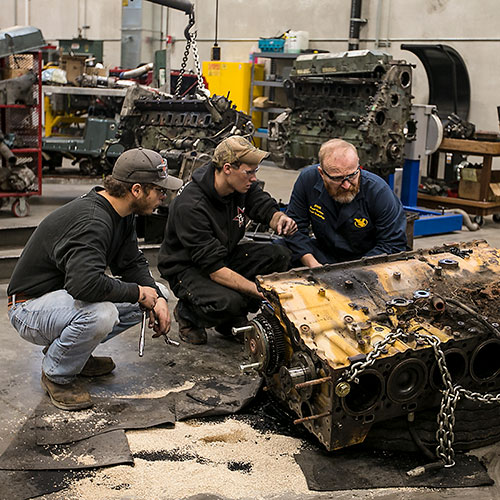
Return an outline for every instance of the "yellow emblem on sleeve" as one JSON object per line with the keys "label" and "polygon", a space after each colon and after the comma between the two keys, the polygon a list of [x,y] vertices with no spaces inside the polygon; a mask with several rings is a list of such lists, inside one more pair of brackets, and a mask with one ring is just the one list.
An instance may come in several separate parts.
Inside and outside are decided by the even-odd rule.
{"label": "yellow emblem on sleeve", "polygon": [[319,218],[323,220],[325,220],[325,218],[324,214],[322,210],[322,207],[316,204],[309,206],[309,212]]}
{"label": "yellow emblem on sleeve", "polygon": [[365,218],[354,218],[354,225],[359,228],[363,228],[367,226],[368,222],[369,221]]}

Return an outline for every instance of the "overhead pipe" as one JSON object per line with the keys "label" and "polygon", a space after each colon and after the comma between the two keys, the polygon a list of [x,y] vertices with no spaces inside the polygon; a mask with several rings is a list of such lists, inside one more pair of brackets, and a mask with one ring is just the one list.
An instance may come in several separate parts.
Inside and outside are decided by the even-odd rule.
{"label": "overhead pipe", "polygon": [[351,13],[350,18],[349,37],[348,50],[359,50],[359,44],[360,38],[359,36],[361,24],[363,24],[367,21],[365,19],[361,19],[361,14],[362,0],[351,0]]}
{"label": "overhead pipe", "polygon": [[186,14],[190,15],[194,13],[194,5],[188,0],[149,0],[150,2],[158,4],[163,6],[170,7],[176,10],[184,11]]}

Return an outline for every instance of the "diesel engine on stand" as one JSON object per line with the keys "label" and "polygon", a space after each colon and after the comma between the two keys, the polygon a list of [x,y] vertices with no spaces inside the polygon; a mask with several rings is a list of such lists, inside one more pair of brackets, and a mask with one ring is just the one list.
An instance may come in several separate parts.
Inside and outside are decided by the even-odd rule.
{"label": "diesel engine on stand", "polygon": [[452,460],[454,410],[459,398],[477,399],[487,403],[500,401],[500,397],[488,393],[500,390],[500,313],[497,306],[500,293],[500,252],[481,241],[369,258],[313,269],[302,268],[257,278],[260,290],[264,293],[267,303],[249,325],[238,329],[244,332],[249,362],[242,370],[257,370],[265,379],[268,391],[297,415],[296,423],[301,423],[330,451],[363,442],[374,424],[425,409],[440,407],[437,456],[449,465]]}
{"label": "diesel engine on stand", "polygon": [[296,60],[289,79],[284,82],[289,109],[269,123],[269,147],[274,161],[282,167],[297,169],[317,162],[317,154],[322,143],[332,138],[342,138],[356,146],[363,167],[382,176],[388,175],[403,164],[403,149],[406,140],[410,140],[416,128],[410,119],[412,74],[411,65],[404,61],[394,60],[387,53],[371,50],[355,50],[350,52],[301,55]]}
{"label": "diesel engine on stand", "polygon": [[211,160],[211,154],[217,145],[225,138],[231,135],[241,135],[250,139],[255,131],[250,116],[236,110],[229,99],[223,96],[214,95],[210,97],[195,95],[188,95],[183,97],[166,95],[153,90],[137,86],[129,89],[122,108],[116,139],[108,144],[108,149],[120,147],[125,150],[137,147],[144,147],[158,151],[167,159],[169,172],[185,181],[189,180],[193,170]]}

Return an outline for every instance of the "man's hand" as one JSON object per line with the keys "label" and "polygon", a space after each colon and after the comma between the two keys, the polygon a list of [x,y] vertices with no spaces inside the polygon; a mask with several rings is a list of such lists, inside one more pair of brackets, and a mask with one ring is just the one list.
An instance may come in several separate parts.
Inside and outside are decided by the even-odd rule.
{"label": "man's hand", "polygon": [[264,297],[262,293],[258,291],[256,284],[227,267],[224,267],[210,274],[210,278],[217,283],[237,291],[243,293],[263,299]]}
{"label": "man's hand", "polygon": [[150,310],[154,309],[158,299],[158,294],[156,289],[152,287],[144,286],[139,286],[139,296],[138,303],[145,309]]}
{"label": "man's hand", "polygon": [[301,259],[302,264],[310,268],[320,267],[323,265],[313,256],[314,255],[310,253],[302,256]]}
{"label": "man's hand", "polygon": [[294,234],[297,230],[297,226],[294,220],[287,216],[284,212],[278,211],[273,216],[269,224],[271,229],[275,230],[278,235],[282,235],[287,236]]}
{"label": "man's hand", "polygon": [[149,320],[149,328],[152,328],[155,332],[152,337],[155,338],[164,335],[166,336],[170,329],[171,325],[171,319],[170,314],[166,300],[162,297],[158,298],[158,299],[154,308],[150,313]]}

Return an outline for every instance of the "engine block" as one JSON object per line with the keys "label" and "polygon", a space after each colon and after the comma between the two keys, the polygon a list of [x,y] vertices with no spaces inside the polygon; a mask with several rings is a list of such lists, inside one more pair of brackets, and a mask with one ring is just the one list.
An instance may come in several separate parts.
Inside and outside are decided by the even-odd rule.
{"label": "engine block", "polygon": [[425,340],[432,339],[444,354],[444,363],[454,384],[478,392],[497,391],[500,387],[500,341],[498,299],[500,295],[500,251],[489,246],[483,240],[467,244],[459,244],[386,256],[379,256],[313,269],[300,268],[287,272],[258,277],[258,283],[268,302],[244,330],[246,350],[250,360],[242,369],[256,369],[264,376],[269,391],[298,416],[296,423],[301,423],[330,451],[363,442],[372,424],[439,405],[444,385],[443,371],[438,364],[434,347]]}
{"label": "engine block", "polygon": [[217,145],[225,138],[231,135],[241,135],[250,139],[254,132],[254,127],[249,116],[235,109],[230,100],[223,96],[200,97],[191,95],[182,98],[155,94],[138,87],[130,90],[126,97],[122,110],[114,147],[118,144],[125,150],[140,146],[160,152],[167,160],[170,173],[187,181],[191,178],[192,170],[211,160],[211,154]]}
{"label": "engine block", "polygon": [[289,79],[284,82],[289,109],[269,123],[269,148],[276,163],[285,168],[300,168],[317,162],[317,154],[322,143],[333,138],[342,138],[356,146],[363,167],[384,177],[403,165],[403,150],[405,142],[416,129],[410,120],[412,72],[411,65],[403,61],[396,61],[389,55],[379,51],[363,50],[332,54],[301,55],[296,60]]}

